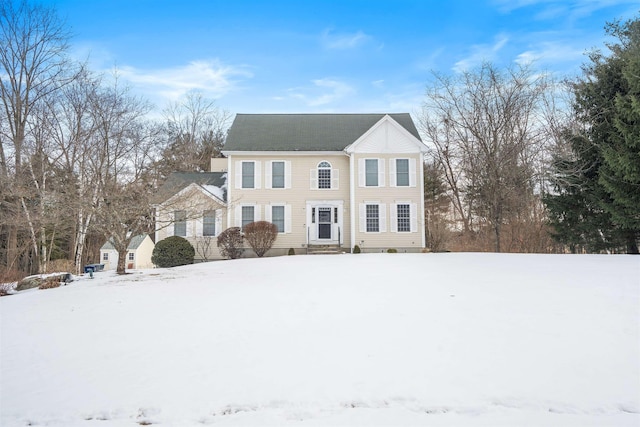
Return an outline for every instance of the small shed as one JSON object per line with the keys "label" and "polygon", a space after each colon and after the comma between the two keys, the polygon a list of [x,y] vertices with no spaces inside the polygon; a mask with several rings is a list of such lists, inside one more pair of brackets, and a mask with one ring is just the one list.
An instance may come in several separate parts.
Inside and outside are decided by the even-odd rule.
{"label": "small shed", "polygon": [[[129,245],[127,255],[126,264],[125,262],[126,269],[145,269],[154,267],[151,261],[153,250],[155,245],[149,235],[146,234],[134,236]],[[111,241],[107,241],[100,249],[100,264],[104,264],[104,270],[116,270],[119,257]]]}

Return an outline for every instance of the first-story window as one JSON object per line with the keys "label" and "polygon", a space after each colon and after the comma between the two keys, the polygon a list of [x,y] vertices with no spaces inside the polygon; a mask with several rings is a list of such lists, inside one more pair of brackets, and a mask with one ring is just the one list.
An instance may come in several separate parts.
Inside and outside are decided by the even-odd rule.
{"label": "first-story window", "polygon": [[203,213],[203,225],[202,236],[215,236],[216,234],[215,226],[216,214],[216,210],[205,210]]}
{"label": "first-story window", "polygon": [[187,224],[186,217],[186,211],[182,210],[175,210],[174,213],[174,236],[186,237]]}
{"label": "first-story window", "polygon": [[104,252],[103,255],[103,261],[107,261],[109,260],[109,256],[108,252]]}
{"label": "first-story window", "polygon": [[134,254],[135,253],[131,252],[128,255],[128,260],[130,261],[134,261]]}
{"label": "first-story window", "polygon": [[411,212],[409,204],[397,204],[397,232],[411,232],[411,215],[410,217]]}
{"label": "first-story window", "polygon": [[271,206],[271,222],[276,225],[279,233],[285,233],[285,206]]}
{"label": "first-story window", "polygon": [[253,206],[242,206],[242,221],[241,225],[242,229],[248,224],[254,222],[255,207]]}
{"label": "first-story window", "polygon": [[366,208],[366,232],[377,232],[380,230],[379,223],[379,205],[375,204],[367,204],[365,210]]}

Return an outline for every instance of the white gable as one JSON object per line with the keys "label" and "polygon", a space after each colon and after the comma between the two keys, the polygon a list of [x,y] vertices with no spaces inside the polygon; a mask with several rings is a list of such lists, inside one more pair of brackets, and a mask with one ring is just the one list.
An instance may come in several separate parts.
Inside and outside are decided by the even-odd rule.
{"label": "white gable", "polygon": [[223,189],[210,185],[201,185],[194,183],[192,183],[165,201],[159,204],[161,206],[169,205],[192,195],[194,191],[198,191],[216,202],[221,206],[225,206],[226,204],[222,199],[223,193]]}
{"label": "white gable", "polygon": [[389,116],[386,115],[368,131],[346,149],[347,153],[418,153],[426,151],[426,146]]}

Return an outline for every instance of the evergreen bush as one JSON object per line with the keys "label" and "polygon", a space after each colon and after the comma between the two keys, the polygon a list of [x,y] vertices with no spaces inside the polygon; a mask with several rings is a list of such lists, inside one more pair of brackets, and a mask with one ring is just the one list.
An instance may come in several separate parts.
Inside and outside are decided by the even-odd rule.
{"label": "evergreen bush", "polygon": [[171,236],[160,241],[156,244],[152,254],[152,261],[155,266],[163,268],[183,265],[192,264],[195,256],[195,250],[188,240],[178,236]]}
{"label": "evergreen bush", "polygon": [[359,246],[357,245],[355,245],[353,249],[353,253],[356,254],[362,253],[361,252],[361,250]]}
{"label": "evergreen bush", "polygon": [[288,255],[295,255],[295,250],[292,248],[290,248],[288,252]]}
{"label": "evergreen bush", "polygon": [[389,248],[387,251],[387,253],[396,253],[398,252],[397,249],[393,248]]}

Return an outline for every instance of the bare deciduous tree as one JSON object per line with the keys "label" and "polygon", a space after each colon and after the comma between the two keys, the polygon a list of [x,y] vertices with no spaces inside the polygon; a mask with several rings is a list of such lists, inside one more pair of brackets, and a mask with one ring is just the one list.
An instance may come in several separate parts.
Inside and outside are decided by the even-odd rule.
{"label": "bare deciduous tree", "polygon": [[6,236],[6,256],[3,260],[6,267],[13,265],[17,258],[19,224],[15,222],[17,213],[28,215],[24,210],[27,203],[19,192],[26,187],[30,177],[22,166],[29,121],[32,117],[37,106],[71,80],[70,63],[65,54],[68,47],[69,34],[63,23],[58,17],[54,9],[39,5],[33,5],[26,1],[13,1],[1,0],[0,5],[0,85],[1,104],[0,119],[0,175],[3,181],[11,191],[5,191],[2,203],[6,205],[2,217],[7,223],[2,225]]}
{"label": "bare deciduous tree", "polygon": [[166,124],[166,133],[167,139],[163,154],[158,166],[162,177],[166,177],[171,171],[208,171],[210,167],[210,158],[215,157],[220,157],[231,115],[228,111],[220,109],[213,100],[205,98],[200,92],[193,91],[186,94],[182,100],[171,104],[164,110],[164,117]]}
{"label": "bare deciduous tree", "polygon": [[542,119],[544,102],[549,86],[548,79],[543,75],[537,75],[525,67],[515,67],[502,71],[486,62],[478,70],[465,72],[455,77],[436,75],[435,82],[428,90],[420,123],[431,147],[431,154],[444,171],[453,207],[466,232],[473,231],[476,225],[488,224],[494,233],[494,251],[501,252],[502,226],[514,217],[521,216],[529,209],[537,191],[536,175],[539,170],[537,165],[545,148],[547,137]]}
{"label": "bare deciduous tree", "polygon": [[153,189],[152,183],[147,174],[150,164],[155,160],[152,155],[154,151],[156,132],[154,127],[142,120],[151,107],[146,102],[129,94],[128,88],[120,86],[116,77],[112,87],[100,89],[92,101],[92,112],[95,131],[90,146],[92,152],[88,163],[96,177],[99,195],[93,209],[95,217],[93,228],[100,232],[104,238],[111,241],[119,255],[117,274],[125,274],[126,258],[129,244],[136,235],[153,231],[153,217],[150,200]]}

